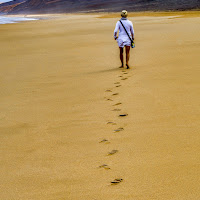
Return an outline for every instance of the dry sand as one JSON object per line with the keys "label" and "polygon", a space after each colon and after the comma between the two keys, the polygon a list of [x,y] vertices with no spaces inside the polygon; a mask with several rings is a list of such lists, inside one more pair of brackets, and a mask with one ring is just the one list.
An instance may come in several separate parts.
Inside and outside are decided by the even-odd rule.
{"label": "dry sand", "polygon": [[[130,70],[119,70],[118,46],[113,39],[113,32],[115,24],[118,18],[98,18],[94,15],[63,15],[54,19],[4,25],[0,25],[0,134],[0,152],[1,156],[0,171],[0,199],[5,200],[78,200],[200,200],[200,126],[199,122],[200,114],[199,100],[200,81],[199,76],[200,66],[200,18],[193,16],[194,12],[191,17],[179,18],[163,16],[157,17],[150,16],[130,17],[133,22],[136,33],[136,48],[131,51]],[[117,178],[122,178],[123,182],[113,185],[109,183]],[[102,164],[107,164],[111,169],[98,168]],[[112,150],[119,150],[114,155],[106,156]],[[118,114],[128,113],[127,117],[118,118]],[[104,139],[108,139],[109,143],[98,143]],[[118,132],[113,132],[118,128],[125,128]],[[117,102],[122,104],[113,107]],[[117,124],[106,124],[111,121]]]}

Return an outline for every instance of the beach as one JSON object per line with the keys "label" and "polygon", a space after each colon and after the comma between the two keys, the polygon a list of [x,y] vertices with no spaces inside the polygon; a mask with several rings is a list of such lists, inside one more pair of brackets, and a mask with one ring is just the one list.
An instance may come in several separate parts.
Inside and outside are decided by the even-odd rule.
{"label": "beach", "polygon": [[[111,18],[105,14],[89,14],[59,15],[55,18],[11,24],[0,25],[0,84],[0,152],[1,156],[0,171],[0,199],[62,200],[108,200],[200,200],[200,194],[200,149],[199,122],[200,114],[199,97],[200,81],[199,77],[200,29],[199,25],[200,21],[199,12],[180,17],[178,13],[146,16],[146,14],[135,17],[132,13],[129,19],[134,23],[136,48],[131,49],[130,70],[120,69],[119,51],[116,41],[112,38],[116,22],[120,19],[114,14]],[[124,179],[119,183],[111,184],[115,179]]]}

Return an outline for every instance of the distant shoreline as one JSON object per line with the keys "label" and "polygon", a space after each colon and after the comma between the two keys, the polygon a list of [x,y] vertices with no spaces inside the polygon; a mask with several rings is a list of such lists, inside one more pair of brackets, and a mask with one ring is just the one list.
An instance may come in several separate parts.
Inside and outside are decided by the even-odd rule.
{"label": "distant shoreline", "polygon": [[[59,18],[63,16],[72,15],[96,15],[97,18],[116,18],[120,17],[119,13],[117,12],[96,12],[88,13],[90,12],[85,13],[81,12],[82,13],[79,12],[75,13],[65,13],[45,14],[20,14],[12,15],[8,14],[4,15],[0,15],[0,24],[9,24],[25,22],[39,20],[45,20]],[[182,18],[200,17],[200,12],[198,11],[170,11],[172,12],[167,11],[163,12],[159,11],[153,12],[145,11],[147,12],[129,12],[129,17],[152,17],[171,16],[175,16],[179,18]]]}
{"label": "distant shoreline", "polygon": [[[32,14],[7,14],[1,15],[1,13],[0,12],[0,16],[19,17],[33,18],[37,18],[38,20],[43,19],[48,19],[57,17],[65,15],[101,15],[98,17],[103,18],[112,18],[119,17],[119,12],[93,12],[87,11],[89,12],[84,12],[66,13],[52,13],[36,14],[38,13]],[[180,15],[184,17],[200,17],[200,10],[189,10],[187,11],[143,11],[129,12],[128,16],[130,17],[143,16],[169,16]]]}
{"label": "distant shoreline", "polygon": [[20,15],[16,16],[4,15],[0,15],[0,23],[1,25],[6,24],[13,24],[23,22],[25,22],[39,20],[39,18],[35,18],[22,16]]}

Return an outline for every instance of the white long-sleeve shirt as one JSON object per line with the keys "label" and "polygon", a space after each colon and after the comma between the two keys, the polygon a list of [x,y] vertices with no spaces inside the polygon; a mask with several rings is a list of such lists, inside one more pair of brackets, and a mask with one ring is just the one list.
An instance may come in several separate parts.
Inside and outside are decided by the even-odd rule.
{"label": "white long-sleeve shirt", "polygon": [[[114,37],[116,38],[118,30],[119,30],[119,32],[118,39],[124,41],[130,40],[129,37],[128,37],[126,32],[120,22],[119,20],[116,24],[116,26],[114,32]],[[134,37],[134,30],[132,22],[125,18],[121,18],[121,21],[126,29],[130,37],[131,38],[132,38],[131,34],[133,34]]]}

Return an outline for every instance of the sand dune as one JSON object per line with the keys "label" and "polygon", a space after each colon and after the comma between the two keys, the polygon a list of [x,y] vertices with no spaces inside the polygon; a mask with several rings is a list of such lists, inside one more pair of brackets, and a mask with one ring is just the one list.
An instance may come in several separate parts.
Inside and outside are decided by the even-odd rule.
{"label": "sand dune", "polygon": [[136,48],[131,50],[131,70],[119,69],[118,48],[116,43],[113,39],[113,32],[115,24],[118,18],[101,18],[95,15],[60,15],[54,19],[15,24],[0,25],[0,41],[1,45],[0,56],[0,111],[0,151],[1,155],[0,174],[0,182],[1,188],[0,199],[66,199],[75,200],[79,199],[114,200],[130,199],[145,200],[149,199],[160,200],[199,200],[200,196],[199,182],[200,178],[199,157],[200,148],[199,125],[199,84],[200,18],[196,17],[179,18],[163,16],[157,17],[150,16],[130,17],[133,22],[136,33]]}

